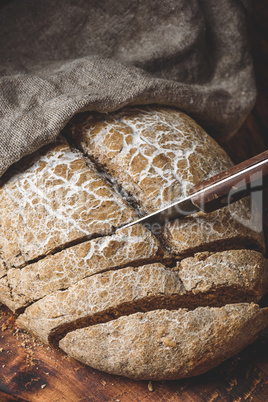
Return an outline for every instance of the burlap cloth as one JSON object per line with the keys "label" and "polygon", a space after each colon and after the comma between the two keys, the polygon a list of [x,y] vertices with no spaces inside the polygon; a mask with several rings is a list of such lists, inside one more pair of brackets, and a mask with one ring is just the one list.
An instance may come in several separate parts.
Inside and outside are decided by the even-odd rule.
{"label": "burlap cloth", "polygon": [[194,118],[218,140],[225,139],[237,130],[254,104],[256,94],[251,61],[247,47],[246,30],[246,15],[250,4],[245,0],[39,0],[5,0],[0,3],[0,129],[0,175],[13,163],[25,155],[52,141],[73,115],[84,110],[94,110],[105,113],[130,104],[146,104],[150,103],[172,105],[186,112]]}

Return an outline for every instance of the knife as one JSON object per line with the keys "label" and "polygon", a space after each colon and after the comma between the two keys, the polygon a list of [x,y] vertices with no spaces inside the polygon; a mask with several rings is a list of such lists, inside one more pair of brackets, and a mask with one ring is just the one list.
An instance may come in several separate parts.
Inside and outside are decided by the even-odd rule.
{"label": "knife", "polygon": [[143,224],[152,230],[159,228],[159,226],[177,218],[181,218],[195,213],[201,211],[208,213],[217,210],[251,194],[252,192],[261,191],[268,186],[268,150],[253,157],[218,174],[196,185],[190,189],[189,196],[183,199],[157,211],[134,221],[124,226],[126,228],[136,224]]}

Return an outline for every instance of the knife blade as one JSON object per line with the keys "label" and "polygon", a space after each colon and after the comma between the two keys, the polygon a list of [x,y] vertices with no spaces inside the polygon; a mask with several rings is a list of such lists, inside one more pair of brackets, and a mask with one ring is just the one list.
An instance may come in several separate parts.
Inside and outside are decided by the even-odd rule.
{"label": "knife blade", "polygon": [[188,196],[182,200],[173,203],[159,210],[125,225],[121,228],[126,228],[136,224],[143,224],[153,231],[157,231],[159,227],[172,220],[185,217],[200,211],[207,213],[217,210],[251,194],[253,191],[262,191],[268,184],[268,150],[257,155],[214,176],[194,186],[190,191]]}

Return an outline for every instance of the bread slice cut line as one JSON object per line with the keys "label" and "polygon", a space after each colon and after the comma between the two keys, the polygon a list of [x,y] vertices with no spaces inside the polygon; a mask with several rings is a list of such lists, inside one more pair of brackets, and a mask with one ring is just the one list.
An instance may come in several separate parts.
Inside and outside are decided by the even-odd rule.
{"label": "bread slice cut line", "polygon": [[111,185],[106,183],[91,162],[86,163],[80,151],[71,149],[65,139],[61,135],[56,143],[46,146],[12,166],[1,181],[0,196],[0,201],[3,212],[0,218],[1,235],[0,254],[6,266],[0,265],[1,272],[7,268],[21,266],[65,247],[102,234],[112,233],[115,227],[121,226],[135,219],[137,215],[133,209],[112,189]]}
{"label": "bread slice cut line", "polygon": [[[97,113],[84,113],[74,117],[65,130],[65,136],[71,140],[80,151],[111,176],[125,190],[149,213],[185,197],[192,186],[203,180],[232,166],[231,160],[218,144],[209,137],[200,126],[182,112],[159,106],[154,108],[146,106],[141,109],[137,107],[130,107],[120,111],[112,113],[107,117]],[[206,215],[199,213],[166,225],[161,234],[161,240],[171,254],[186,256],[202,250],[210,250],[210,242],[218,249],[223,237],[228,248],[249,248],[264,252],[265,246],[263,236],[239,223],[234,214],[245,217],[249,214],[250,208],[247,200],[240,200],[230,206]],[[154,203],[150,190],[146,194],[146,187],[140,190],[138,173],[146,173],[152,167],[155,171],[150,173],[154,188],[160,193],[162,189],[162,169],[166,172],[174,171],[175,182],[170,186],[178,189],[178,194],[172,194],[173,190],[161,197],[161,203]],[[142,153],[140,147],[137,147],[137,142],[152,146],[153,150],[144,166],[142,162],[138,163],[134,171],[131,167],[131,161],[138,151]],[[212,239],[201,239],[191,242],[191,237],[197,226],[198,233],[205,233]],[[184,231],[188,236],[186,242],[174,236],[173,224],[178,222],[177,234]],[[161,161],[160,173],[156,166],[159,162],[154,162],[153,153],[156,152]],[[187,184],[179,186],[181,174]],[[177,159],[179,155],[183,156],[179,165]],[[193,141],[199,151],[194,152]],[[163,185],[169,187],[168,179]],[[165,158],[170,160],[165,167]],[[218,231],[220,224],[222,228]],[[201,240],[205,240],[203,245]]]}
{"label": "bread slice cut line", "polygon": [[[38,250],[38,255],[34,255],[32,259],[29,255],[26,259],[25,256],[20,255],[22,254],[20,250],[16,250],[16,259],[15,257],[9,266],[15,267],[14,266],[20,267],[26,266],[29,263],[34,263],[40,259],[44,258],[50,254],[54,254],[60,251],[65,248],[71,247],[76,244],[86,241],[95,237],[99,237],[100,233],[96,232],[89,235],[82,236],[78,235],[74,236],[76,238],[68,241],[60,242],[51,246],[43,253]],[[168,239],[164,238],[164,242],[161,238],[162,243],[167,245],[169,250],[175,255],[175,259],[177,256],[185,257],[199,251],[203,250],[207,250],[210,248],[208,244],[205,244],[199,247],[199,246],[193,249],[188,248],[188,251],[174,249],[172,244],[168,244]],[[249,248],[258,249],[257,245],[258,243],[252,244],[252,240],[249,240],[249,243],[245,245]],[[224,242],[220,241],[215,241],[212,245],[211,243],[212,248],[216,246],[217,250],[219,250],[219,245]],[[1,272],[1,276],[5,275],[6,267],[2,263],[0,267]],[[246,237],[241,236],[241,243],[246,242]],[[7,249],[12,248],[12,244],[8,243]],[[228,244],[233,243],[232,236]],[[242,247],[242,244],[240,244],[236,247]],[[66,146],[65,140],[61,139]],[[122,193],[119,198],[122,199]],[[84,161],[87,160],[83,156]],[[125,220],[122,225],[127,222]],[[225,240],[225,244],[227,244],[227,240]],[[169,228],[173,226],[170,224]],[[78,152],[77,149],[74,151]],[[81,156],[81,153],[78,154]],[[134,220],[134,217],[131,219]],[[15,263],[13,266],[13,262]]]}
{"label": "bread slice cut line", "polygon": [[[83,279],[110,270],[120,269],[130,265],[135,266],[156,262],[161,260],[170,263],[170,256],[162,250],[161,246],[153,234],[142,225],[137,225],[129,228],[117,230],[114,235],[102,237],[77,245],[71,248],[62,250],[61,252],[47,257],[35,263],[19,269],[18,268],[9,270],[5,279],[0,279],[0,286],[2,286],[2,292],[0,292],[0,300],[7,305],[14,312],[21,312],[27,306],[53,292],[59,290],[63,290]],[[6,286],[8,293],[3,292]]]}
{"label": "bread slice cut line", "polygon": [[[204,221],[206,226],[213,225],[221,216],[225,214],[229,215],[228,209],[234,212],[240,209],[243,213],[248,212],[249,197],[222,209],[211,213],[207,213],[199,212],[192,215],[169,222],[160,229],[158,233],[154,233],[157,237],[165,250],[171,254],[175,259],[180,259],[192,256],[196,253],[203,251],[220,251],[236,249],[244,249],[255,250],[264,253],[265,249],[263,236],[257,234],[252,236],[252,233],[246,231],[244,233],[236,222],[231,219],[231,225],[235,225],[236,229],[232,230],[229,238],[221,238],[221,236],[216,236],[215,240],[211,240],[207,243],[198,245],[195,247],[178,249],[173,247],[173,242],[168,240],[172,235],[172,227],[177,224],[179,227],[178,231],[184,230],[185,226],[182,222],[191,222],[194,218],[200,227],[199,234],[203,230],[202,226]],[[85,159],[89,158],[92,163],[96,166],[99,172],[103,172],[104,178],[114,186],[119,189],[118,192],[130,205],[136,212],[139,217],[146,216],[148,212],[144,210],[140,199],[131,191],[127,188],[113,176],[111,170],[92,154],[88,153],[85,146],[79,146],[78,142],[73,142],[73,138],[68,135],[68,129],[65,129],[65,136],[66,140],[83,154]],[[127,123],[131,126],[130,122]]]}
{"label": "bread slice cut line", "polygon": [[[14,312],[21,312],[29,305],[51,293],[58,290],[63,290],[83,279],[97,274],[111,270],[118,270],[129,266],[136,267],[141,265],[162,262],[168,269],[176,266],[180,260],[183,263],[192,257],[199,254],[208,255],[212,253],[211,251],[199,252],[192,255],[188,255],[184,258],[176,256],[172,256],[164,251],[156,237],[142,225],[136,225],[126,229],[118,229],[114,235],[102,237],[82,243],[49,256],[25,267],[15,268],[9,270],[6,277],[0,279],[0,286],[2,290],[0,293],[0,301],[5,304]],[[137,248],[132,252],[132,246],[133,242]],[[106,259],[107,251],[109,255],[109,260]],[[246,254],[249,250],[242,249]],[[228,251],[225,247],[223,251]],[[237,251],[241,249],[234,249]]]}
{"label": "bread slice cut line", "polygon": [[[231,165],[230,159],[218,145],[190,118],[180,111],[161,106],[144,106],[142,109],[138,107],[131,107],[110,114],[107,118],[97,113],[78,115],[69,123],[70,130],[66,129],[65,134],[69,135],[78,147],[103,166],[107,168],[113,176],[118,176],[118,170],[120,175],[120,183],[141,195],[137,197],[143,204],[148,206],[147,212],[152,212],[156,209],[163,207],[178,197],[182,198],[187,195],[187,189],[206,177],[206,173],[213,174],[214,164],[216,170],[224,170]],[[149,179],[154,181],[160,193],[163,186],[172,190],[172,199],[166,191],[161,199],[161,204],[152,202],[156,195],[146,192],[146,185],[142,183],[144,178]],[[206,160],[196,169],[197,162],[193,159],[199,158],[203,151],[202,147],[206,148],[208,143],[214,146],[213,150],[216,155],[211,154],[206,156],[209,161],[209,170],[203,169],[203,165],[207,164]],[[138,159],[134,166],[133,159]],[[193,160],[192,165],[189,160]]]}
{"label": "bread slice cut line", "polygon": [[[86,274],[72,283],[73,278],[65,277],[63,282],[59,281],[55,288],[51,288],[51,292],[44,290],[45,296],[36,301],[32,300],[24,312],[18,319],[18,324],[42,339],[56,345],[65,333],[74,329],[91,325],[92,328],[107,320],[113,325],[119,315],[131,323],[131,314],[150,310],[162,315],[163,309],[179,311],[184,305],[190,312],[205,306],[223,306],[224,310],[227,303],[232,302],[234,310],[240,302],[257,302],[267,288],[267,269],[257,268],[251,263],[251,276],[246,272],[240,272],[239,266],[234,267],[231,277],[226,262],[225,278],[206,265],[209,259],[218,258],[219,252],[216,256],[212,252],[224,248],[223,254],[243,253],[245,258],[250,255],[258,255],[263,262],[261,255],[241,248],[260,246],[261,251],[263,242],[260,236],[256,236],[238,226],[234,229],[232,221],[226,211],[216,215],[218,226],[207,215],[205,224],[213,226],[211,231],[204,227],[208,242],[204,241],[193,247],[193,242],[183,241],[179,244],[179,235],[188,233],[194,238],[196,221],[185,229],[183,220],[178,222],[178,228],[174,231],[174,223],[169,223],[160,240],[163,249],[145,261],[133,258],[133,262],[123,264],[115,263],[113,267],[105,267],[103,271],[96,272],[91,275]],[[10,299],[16,294],[18,300],[25,296],[26,291],[16,285],[25,283],[23,274],[14,287],[14,282],[6,280],[14,273],[25,273],[27,269],[31,270],[35,265],[49,262],[78,247],[81,251],[89,239],[99,235],[97,230],[94,235],[74,236],[69,242],[57,243],[49,249],[50,257],[40,253],[36,258],[26,260],[23,269],[20,260],[21,254],[16,254],[17,262],[7,275],[0,280],[0,295],[6,291]],[[94,167],[103,181],[113,187],[113,193],[119,195],[120,202],[124,202],[129,196],[122,190],[117,192],[116,187],[118,183],[117,176],[107,178],[95,162]],[[108,234],[101,232],[99,239],[110,238],[115,227],[120,227],[120,225],[112,225]],[[162,345],[165,350],[173,346],[173,339],[164,339]],[[186,183],[178,177],[178,186],[183,187],[182,192],[186,192],[187,186],[194,183]],[[211,172],[200,166],[201,178],[206,178]],[[127,218],[134,217],[137,210],[134,202]],[[114,276],[114,285],[102,287],[102,281],[108,281]],[[63,299],[68,294],[70,311],[65,308]],[[6,266],[0,261],[0,275],[5,275]],[[80,157],[87,166],[93,163],[79,153]],[[193,167],[196,161],[188,159],[187,150],[182,153],[187,156],[187,162]],[[139,180],[145,180],[148,169],[138,176]],[[176,164],[180,163],[182,167],[182,178],[184,173],[183,159],[178,158]],[[96,300],[90,296],[91,288],[95,288]],[[78,305],[77,301],[89,303],[84,308]],[[204,145],[204,154],[214,153]],[[240,250],[226,250],[231,244]],[[153,153],[155,168],[159,161]],[[150,278],[145,277],[151,268],[152,274]],[[179,112],[173,111],[173,118],[177,118]],[[56,277],[55,271],[50,279],[51,283]],[[14,237],[15,243],[19,244],[21,239]],[[46,308],[49,304],[54,317]],[[137,160],[138,153],[134,154],[132,160]],[[218,240],[212,235],[218,231]],[[235,237],[242,242],[234,244]],[[161,129],[157,132],[161,141]],[[172,252],[171,258],[165,250]],[[167,287],[161,288],[162,281]],[[62,165],[57,161],[57,169]],[[219,230],[219,226],[227,230],[223,231]],[[245,264],[240,261],[240,269]],[[53,299],[56,305],[53,312]],[[210,250],[203,254],[201,250]],[[162,108],[155,108],[157,113]],[[192,155],[195,148],[190,148]],[[169,237],[164,236],[169,230]],[[110,289],[112,294],[106,296]],[[187,118],[190,125],[194,124]],[[158,329],[157,321],[154,328]],[[155,196],[151,201],[156,202]],[[92,191],[97,194],[98,189]],[[200,252],[192,256],[195,251]],[[78,152],[77,148],[72,152]],[[130,206],[126,203],[126,209]],[[140,262],[145,266],[139,266]],[[174,236],[175,231],[178,237]],[[160,173],[163,177],[161,168]]]}
{"label": "bread slice cut line", "polygon": [[[58,291],[51,294],[30,305],[18,319],[18,324],[40,338],[46,343],[55,343],[67,332],[73,329],[108,321],[123,315],[127,315],[140,311],[181,308],[195,309],[199,306],[221,306],[227,303],[233,303],[258,301],[268,289],[268,276],[267,263],[259,253],[253,251],[239,250],[234,250],[210,255],[205,258],[200,255],[178,263],[178,271],[168,269],[160,263],[150,264],[135,268],[129,267],[114,271],[108,271],[84,279],[64,291]],[[190,265],[193,274],[186,275]],[[241,270],[237,266],[241,264]]]}

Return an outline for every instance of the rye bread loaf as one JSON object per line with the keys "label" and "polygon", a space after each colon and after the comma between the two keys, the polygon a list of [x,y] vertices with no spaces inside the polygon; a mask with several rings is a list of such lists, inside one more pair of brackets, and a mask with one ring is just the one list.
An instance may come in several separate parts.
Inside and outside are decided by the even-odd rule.
{"label": "rye bread loaf", "polygon": [[18,314],[17,324],[45,342],[61,348],[68,354],[97,369],[138,379],[172,379],[199,374],[213,367],[240,350],[255,339],[268,322],[268,308],[260,308],[257,303],[268,290],[268,265],[262,254],[264,250],[263,234],[242,224],[250,215],[249,200],[243,200],[219,211],[209,214],[200,213],[167,224],[157,236],[140,224],[123,230],[119,227],[141,215],[153,211],[187,195],[191,186],[231,166],[231,161],[221,148],[190,118],[177,110],[160,107],[127,108],[108,115],[85,113],[74,118],[56,142],[25,158],[9,170],[2,179],[0,191],[0,204],[2,212],[0,219],[0,300]]}

